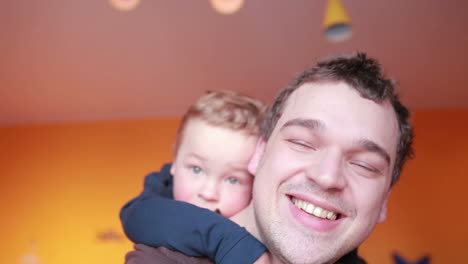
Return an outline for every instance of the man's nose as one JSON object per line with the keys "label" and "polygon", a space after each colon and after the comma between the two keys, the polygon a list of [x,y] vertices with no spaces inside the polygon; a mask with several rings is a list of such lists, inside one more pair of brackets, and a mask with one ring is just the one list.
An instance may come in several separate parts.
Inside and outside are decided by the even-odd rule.
{"label": "man's nose", "polygon": [[218,184],[216,180],[210,180],[212,179],[208,180],[202,185],[200,190],[199,193],[199,197],[207,201],[214,202],[212,201],[217,201],[219,197],[219,188]]}
{"label": "man's nose", "polygon": [[311,163],[306,172],[307,177],[314,182],[324,190],[333,191],[339,191],[345,188],[347,181],[345,174],[345,165],[343,157],[339,150],[333,149],[324,150],[315,161]]}

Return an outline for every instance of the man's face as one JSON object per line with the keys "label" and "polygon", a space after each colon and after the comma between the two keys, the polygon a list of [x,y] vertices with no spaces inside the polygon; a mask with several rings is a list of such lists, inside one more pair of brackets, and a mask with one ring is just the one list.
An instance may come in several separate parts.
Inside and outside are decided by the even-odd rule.
{"label": "man's face", "polygon": [[288,98],[286,106],[267,143],[260,141],[249,167],[256,176],[253,193],[253,203],[258,231],[261,237],[274,256],[286,263],[332,263],[362,243],[377,223],[385,219],[386,206],[399,133],[395,114],[388,101],[380,104],[364,98],[344,83],[305,83]]}
{"label": "man's face", "polygon": [[210,125],[204,121],[192,118],[186,125],[183,132],[182,141],[177,151],[174,162],[171,168],[171,173],[174,177],[174,199],[190,203],[214,211],[218,210],[224,217],[230,217],[248,205],[251,197],[253,177],[247,170],[248,162],[254,151],[257,138],[244,133]]}

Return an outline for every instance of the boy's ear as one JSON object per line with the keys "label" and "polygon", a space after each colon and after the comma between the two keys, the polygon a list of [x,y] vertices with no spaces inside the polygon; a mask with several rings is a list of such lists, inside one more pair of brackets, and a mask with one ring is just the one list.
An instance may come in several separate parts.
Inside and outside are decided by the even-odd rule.
{"label": "boy's ear", "polygon": [[170,171],[170,173],[173,177],[175,173],[175,169],[174,162],[171,166]]}
{"label": "boy's ear", "polygon": [[173,177],[174,175],[175,169],[174,162],[175,164],[176,152],[175,144],[176,143],[172,144],[172,164],[170,169],[170,173]]}
{"label": "boy's ear", "polygon": [[385,199],[383,203],[381,208],[379,217],[378,222],[379,223],[380,223],[386,220],[387,214],[387,205],[388,201],[391,191],[389,190]]}
{"label": "boy's ear", "polygon": [[256,146],[254,153],[251,158],[248,165],[248,171],[253,175],[255,175],[260,161],[263,155],[265,148],[265,140],[261,137],[259,137]]}

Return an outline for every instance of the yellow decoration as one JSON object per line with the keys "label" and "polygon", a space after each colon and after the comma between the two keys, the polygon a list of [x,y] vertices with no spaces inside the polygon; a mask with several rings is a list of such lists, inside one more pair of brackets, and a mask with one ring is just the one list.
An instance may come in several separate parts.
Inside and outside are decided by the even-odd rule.
{"label": "yellow decoration", "polygon": [[351,36],[351,21],[343,5],[340,0],[327,0],[327,6],[323,25],[325,30],[325,34],[328,39],[332,41],[342,41],[346,39]]}

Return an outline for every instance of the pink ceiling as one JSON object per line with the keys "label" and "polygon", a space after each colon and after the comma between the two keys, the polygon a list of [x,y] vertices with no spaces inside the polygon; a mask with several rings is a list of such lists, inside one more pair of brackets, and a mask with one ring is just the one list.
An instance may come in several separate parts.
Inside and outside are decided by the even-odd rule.
{"label": "pink ceiling", "polygon": [[353,22],[353,37],[344,43],[331,43],[323,38],[321,25],[326,1],[308,0],[247,0],[240,12],[229,16],[220,15],[211,9],[208,0],[143,0],[138,8],[130,12],[120,12],[111,8],[106,0],[17,0],[3,2],[0,11],[0,125],[175,117],[181,115],[187,106],[206,90],[230,89],[249,94],[270,102],[279,88],[283,87],[293,75],[313,64],[316,58],[332,54],[365,51],[382,62],[388,75],[398,79],[403,100],[414,109],[441,108],[468,108],[468,15],[468,1],[460,0],[443,1],[437,0],[366,0],[360,1],[342,0]]}

